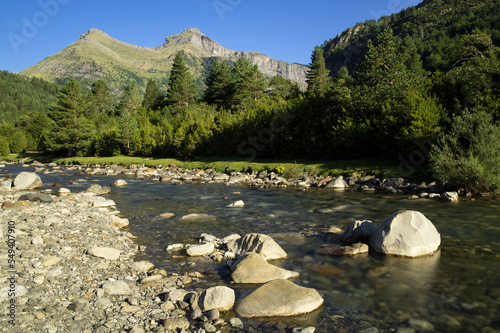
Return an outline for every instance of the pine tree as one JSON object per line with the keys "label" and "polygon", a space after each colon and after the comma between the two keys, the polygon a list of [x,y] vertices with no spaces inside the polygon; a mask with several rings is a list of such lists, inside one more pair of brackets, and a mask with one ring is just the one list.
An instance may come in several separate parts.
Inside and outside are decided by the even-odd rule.
{"label": "pine tree", "polygon": [[123,94],[119,103],[117,107],[118,114],[120,115],[123,113],[135,114],[138,108],[141,104],[140,97],[136,81],[131,82],[124,90]]}
{"label": "pine tree", "polygon": [[154,79],[150,79],[147,84],[144,96],[144,99],[142,103],[143,107],[148,110],[149,109],[154,110],[160,108],[162,103],[163,96],[161,91],[158,86],[156,81]]}
{"label": "pine tree", "polygon": [[80,83],[73,78],[65,84],[59,93],[58,98],[58,103],[50,107],[49,116],[55,123],[54,128],[49,132],[45,132],[45,142],[46,146],[50,152],[63,154],[70,156],[85,154],[85,150],[89,145],[93,130],[93,126],[89,120],[83,116],[87,108]]}
{"label": "pine tree", "polygon": [[103,115],[110,113],[113,107],[113,99],[108,86],[106,82],[102,80],[98,80],[93,83],[92,87],[91,92],[93,99],[93,104],[98,114]]}
{"label": "pine tree", "polygon": [[251,102],[255,104],[256,101],[263,96],[266,85],[264,75],[259,70],[257,65],[252,65],[249,59],[242,57],[241,56],[235,64],[232,70],[233,92],[233,104],[239,105],[239,106],[244,108],[247,103]]}
{"label": "pine tree", "polygon": [[175,58],[170,75],[169,82],[170,86],[167,95],[167,102],[180,107],[184,106],[188,111],[190,103],[197,101],[197,87],[193,77],[185,63],[184,57],[182,52],[178,52]]}
{"label": "pine tree", "polygon": [[120,135],[123,146],[126,153],[128,154],[131,149],[131,143],[133,138],[137,131],[138,124],[135,116],[138,108],[140,107],[140,96],[137,88],[137,84],[134,80],[131,84],[126,87],[124,91],[121,99],[119,105],[118,103],[117,109],[119,116],[118,122],[118,126],[120,130]]}
{"label": "pine tree", "polygon": [[330,71],[326,67],[324,56],[324,50],[318,46],[316,46],[312,54],[310,68],[306,76],[306,82],[308,85],[307,90],[308,92],[316,94],[320,96],[324,96],[331,88],[332,81],[329,75]]}
{"label": "pine tree", "polygon": [[229,67],[226,61],[220,63],[217,58],[212,65],[205,81],[206,87],[203,98],[206,103],[217,105],[218,109],[223,107],[228,108],[230,107],[231,89],[230,85],[231,79],[231,72]]}

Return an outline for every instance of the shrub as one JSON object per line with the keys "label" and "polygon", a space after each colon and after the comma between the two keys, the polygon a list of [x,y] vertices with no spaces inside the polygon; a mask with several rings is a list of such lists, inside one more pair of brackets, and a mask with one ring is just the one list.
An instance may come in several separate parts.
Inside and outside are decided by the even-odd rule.
{"label": "shrub", "polygon": [[5,138],[4,137],[0,137],[0,156],[6,156],[10,154],[10,151],[9,144]]}
{"label": "shrub", "polygon": [[466,111],[454,118],[450,132],[440,136],[438,143],[431,152],[430,157],[433,172],[436,179],[448,187],[465,191],[467,193],[475,194],[483,192],[500,192],[500,126],[495,123],[490,115],[484,112],[474,112]]}

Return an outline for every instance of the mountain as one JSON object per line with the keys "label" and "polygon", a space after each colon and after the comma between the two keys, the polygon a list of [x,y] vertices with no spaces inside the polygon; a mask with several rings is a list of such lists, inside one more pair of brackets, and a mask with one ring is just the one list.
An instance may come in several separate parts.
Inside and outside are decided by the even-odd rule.
{"label": "mountain", "polygon": [[425,69],[432,72],[439,70],[445,72],[452,66],[449,51],[453,46],[457,44],[461,36],[472,33],[476,29],[489,33],[495,45],[500,47],[500,0],[425,0],[416,6],[407,8],[398,13],[381,17],[378,21],[370,20],[358,24],[322,44],[327,68],[331,70],[331,76],[335,75],[342,66],[347,67],[351,73],[355,70],[357,64],[366,54],[368,41],[374,38],[387,27],[391,27],[395,34],[403,38],[410,36],[422,58],[423,64]]}
{"label": "mountain", "polygon": [[21,74],[31,77],[38,77],[53,82],[62,83],[72,77],[76,78],[85,86],[89,88],[94,80],[102,79],[108,82],[116,95],[132,80],[136,80],[140,88],[144,89],[149,79],[154,78],[162,88],[166,90],[169,74],[175,56],[179,51],[183,51],[188,65],[197,80],[198,86],[203,86],[204,79],[215,58],[226,60],[234,62],[241,57],[246,57],[266,75],[270,77],[277,75],[298,82],[304,87],[307,66],[279,61],[260,53],[235,51],[227,49],[202,33],[198,29],[190,28],[179,34],[165,38],[164,45],[157,47],[141,47],[122,42],[97,29],[91,29],[79,37],[77,41],[57,53],[46,58],[37,64],[24,70]]}

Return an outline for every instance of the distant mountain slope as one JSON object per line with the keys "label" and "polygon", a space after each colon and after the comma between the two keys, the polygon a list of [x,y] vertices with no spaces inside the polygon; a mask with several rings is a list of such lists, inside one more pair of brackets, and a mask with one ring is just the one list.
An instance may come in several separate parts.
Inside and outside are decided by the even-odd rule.
{"label": "distant mountain slope", "polygon": [[431,71],[440,70],[444,71],[448,70],[450,65],[448,55],[449,48],[457,43],[461,35],[470,33],[476,28],[490,33],[495,45],[500,46],[500,0],[425,0],[415,7],[409,7],[396,14],[382,17],[378,21],[370,20],[358,24],[323,44],[327,68],[331,70],[331,76],[335,74],[342,66],[346,66],[352,73],[356,67],[356,65],[366,54],[368,40],[373,39],[387,27],[391,27],[396,34],[402,37],[411,36],[422,58],[424,67]]}
{"label": "distant mountain slope", "polygon": [[257,64],[264,74],[270,76],[280,76],[300,83],[304,86],[307,67],[302,65],[288,63],[273,59],[268,56],[258,53],[243,52],[226,49],[202,33],[198,29],[190,28],[177,35],[167,37],[163,46],[155,47],[141,47],[125,43],[111,37],[98,29],[92,29],[80,36],[78,40],[58,53],[50,56],[35,65],[24,70],[22,74],[31,77],[39,77],[49,81],[61,83],[72,77],[76,77],[83,85],[89,87],[96,79],[104,79],[110,84],[116,94],[132,80],[136,80],[139,86],[144,89],[149,79],[154,78],[164,90],[167,86],[169,74],[176,52],[183,51],[187,62],[200,86],[212,62],[216,58],[234,61],[241,57],[249,58],[253,64]]}

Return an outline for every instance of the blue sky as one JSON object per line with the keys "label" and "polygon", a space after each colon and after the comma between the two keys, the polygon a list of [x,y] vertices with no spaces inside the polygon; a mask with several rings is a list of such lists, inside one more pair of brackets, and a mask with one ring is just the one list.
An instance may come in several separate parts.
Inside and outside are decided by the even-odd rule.
{"label": "blue sky", "polygon": [[314,46],[319,45],[357,23],[399,11],[404,8],[417,5],[423,0],[353,0],[349,1],[329,0],[296,1],[264,0],[127,0],[114,1],[103,0],[0,0],[0,70],[21,71],[50,55],[58,52],[78,39],[81,34],[92,28],[97,28],[122,41],[141,46],[162,46],[165,37],[176,34],[187,28],[197,28],[226,48],[241,51],[261,52],[279,60],[308,64]]}

